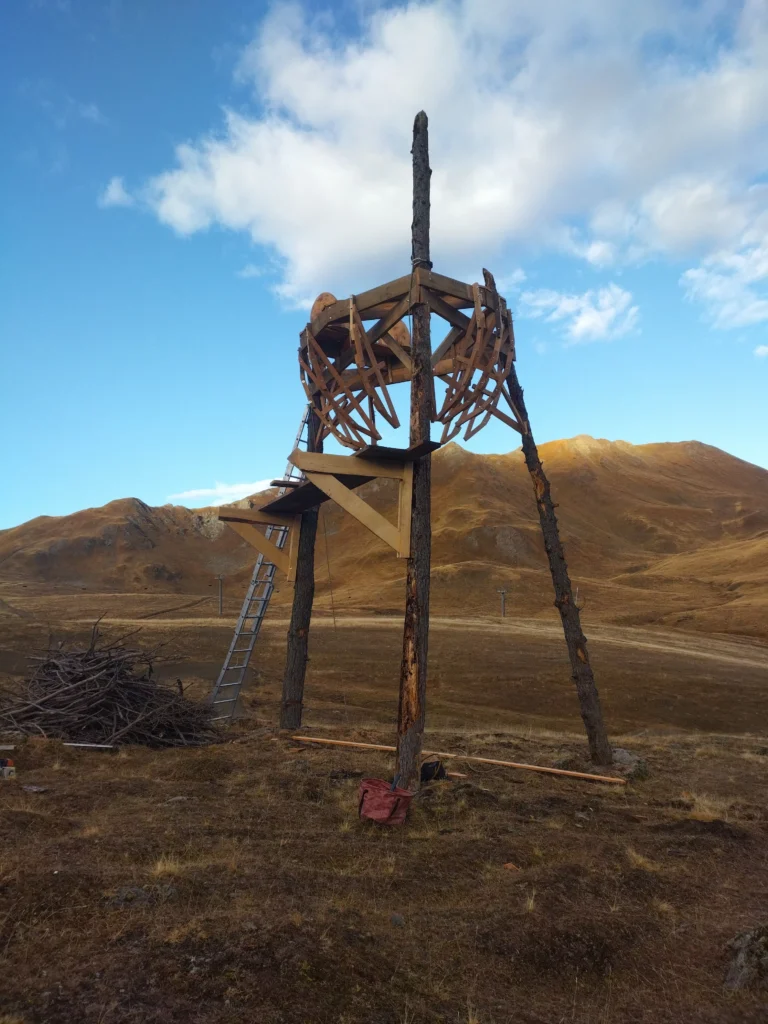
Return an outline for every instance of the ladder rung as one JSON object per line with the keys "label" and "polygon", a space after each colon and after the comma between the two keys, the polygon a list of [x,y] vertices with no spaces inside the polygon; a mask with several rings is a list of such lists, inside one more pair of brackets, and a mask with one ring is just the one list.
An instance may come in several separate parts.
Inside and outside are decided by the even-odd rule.
{"label": "ladder rung", "polygon": [[[211,701],[215,705],[227,704],[233,706],[230,712],[214,717],[213,722],[230,719],[243,684],[251,656],[259,634],[261,622],[264,617],[274,590],[276,566],[259,555],[249,584],[235,631],[232,644],[246,640],[247,648],[234,647],[228,652],[212,694],[215,698],[223,688],[233,689],[235,696]],[[283,490],[299,486],[307,477],[289,462],[282,477],[273,482]],[[310,433],[310,407],[306,406],[294,447],[308,448]],[[275,524],[268,526],[266,534],[281,551],[285,546],[288,535],[286,527]],[[236,680],[223,682],[227,673],[238,674]],[[242,663],[232,664],[241,654],[244,658]],[[246,628],[246,623],[252,623],[251,628]]]}

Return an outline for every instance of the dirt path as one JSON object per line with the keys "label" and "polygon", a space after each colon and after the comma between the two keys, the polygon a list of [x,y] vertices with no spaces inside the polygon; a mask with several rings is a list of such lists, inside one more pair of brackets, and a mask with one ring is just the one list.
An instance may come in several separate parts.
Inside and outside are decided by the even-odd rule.
{"label": "dirt path", "polygon": [[[768,670],[768,644],[749,639],[596,624],[587,628],[588,639],[594,643],[718,662],[722,664]],[[433,617],[430,624],[432,631],[449,632],[463,631],[496,636],[517,635],[545,639],[561,639],[562,633],[559,622],[549,622],[538,619],[508,619],[504,622],[438,617]],[[157,628],[165,631],[181,627],[234,628],[235,619],[187,617],[152,621],[145,618],[119,618],[105,618],[104,624],[127,626],[135,624],[147,629]],[[402,620],[395,616],[350,616],[336,619],[338,629],[397,630],[402,629]],[[312,624],[313,631],[333,629],[333,621],[328,617],[316,617]],[[289,618],[268,618],[264,629],[288,628]],[[91,622],[83,618],[83,624]]]}

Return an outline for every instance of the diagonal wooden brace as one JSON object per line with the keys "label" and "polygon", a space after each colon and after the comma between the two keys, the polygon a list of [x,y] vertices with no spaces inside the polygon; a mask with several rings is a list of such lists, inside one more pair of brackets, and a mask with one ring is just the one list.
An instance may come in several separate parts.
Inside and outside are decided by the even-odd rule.
{"label": "diagonal wooden brace", "polygon": [[[395,550],[399,557],[408,557],[410,553],[410,519],[412,476],[412,466],[407,474],[407,481],[401,480],[401,490],[398,514],[398,528],[333,475],[328,473],[305,471],[307,478],[321,490],[374,534]],[[349,461],[364,461],[351,457]],[[407,487],[407,501],[403,494]]]}
{"label": "diagonal wooden brace", "polygon": [[[257,549],[263,556],[266,561],[272,563],[285,574],[288,582],[294,582],[296,575],[296,558],[300,525],[300,516],[289,516],[263,515],[260,520],[245,519],[245,513],[254,510],[233,510],[232,514],[220,514],[219,519],[224,521],[248,543]],[[285,548],[280,549],[257,528],[256,522],[283,526],[289,530]],[[282,521],[278,524],[274,524],[276,517]],[[290,524],[282,522],[284,520],[290,520]]]}

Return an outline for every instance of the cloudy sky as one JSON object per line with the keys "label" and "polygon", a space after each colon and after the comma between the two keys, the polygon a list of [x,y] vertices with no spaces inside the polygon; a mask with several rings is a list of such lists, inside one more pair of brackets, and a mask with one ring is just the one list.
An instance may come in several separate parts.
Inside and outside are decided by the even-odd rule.
{"label": "cloudy sky", "polygon": [[[2,309],[4,436],[14,441],[2,456],[8,489],[0,527],[133,494],[151,503],[203,504],[236,498],[282,470],[303,405],[296,364],[297,334],[318,291],[349,295],[406,272],[410,253],[410,134],[413,116],[422,107],[429,115],[433,173],[432,254],[437,270],[472,282],[492,268],[515,314],[519,372],[539,441],[585,433],[635,442],[699,439],[768,468],[768,3],[764,0],[465,0],[403,4],[256,4],[233,0],[154,3],[150,0],[19,0],[11,16],[14,40],[0,73],[7,158],[0,169],[5,200]],[[499,423],[471,443],[477,451],[507,451],[518,441]]]}

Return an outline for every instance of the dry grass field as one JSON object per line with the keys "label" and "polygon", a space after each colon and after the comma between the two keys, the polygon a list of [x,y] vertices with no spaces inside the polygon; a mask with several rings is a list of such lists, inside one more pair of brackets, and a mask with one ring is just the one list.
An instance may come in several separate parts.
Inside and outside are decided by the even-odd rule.
{"label": "dry grass field", "polygon": [[[570,566],[585,603],[583,621],[612,740],[645,759],[649,775],[618,787],[454,761],[466,778],[431,784],[416,798],[406,827],[390,830],[358,821],[357,790],[361,777],[392,777],[390,754],[304,747],[276,730],[290,591],[282,581],[264,626],[236,721],[212,747],[160,751],[130,747],[111,754],[73,750],[49,739],[14,740],[18,779],[0,783],[0,1024],[720,1024],[763,1024],[768,1018],[768,985],[735,992],[724,986],[731,938],[768,921],[768,473],[701,444],[630,446],[580,438],[542,446],[561,518]],[[586,768],[584,735],[520,453],[476,457],[451,444],[434,459],[435,532],[427,742],[432,748],[539,764]],[[60,519],[41,518],[0,534],[0,687],[12,690],[26,672],[29,654],[53,641],[84,641],[98,616],[108,638],[139,629],[138,643],[161,649],[160,675],[201,698],[209,691],[228,645],[254,552],[205,512],[150,507],[127,499]],[[403,564],[329,505],[324,507],[304,723],[305,734],[393,743],[402,628]],[[225,573],[225,615],[217,617],[213,575]],[[393,495],[369,485],[368,498],[385,512]],[[508,618],[497,616],[499,586],[508,587]]]}
{"label": "dry grass field", "polygon": [[[621,788],[454,762],[469,777],[429,786],[415,803],[406,828],[387,830],[357,820],[357,785],[364,776],[390,777],[391,757],[382,753],[303,748],[274,729],[287,621],[277,616],[267,621],[238,722],[215,747],[157,752],[134,747],[110,755],[70,750],[53,741],[28,740],[15,753],[20,778],[0,786],[0,1020],[36,1024],[154,1022],[315,1024],[486,1024],[763,1022],[768,1011],[766,991],[728,992],[723,985],[731,937],[768,919],[768,645],[757,641],[629,627],[594,626],[590,646],[614,740],[647,760],[650,776]],[[548,620],[466,621],[438,617],[433,623],[428,741],[439,749],[544,764],[583,766],[585,744],[555,615]],[[317,617],[307,687],[306,733],[392,743],[401,624],[392,616]],[[218,619],[204,606],[161,613],[168,596],[110,595],[107,635],[142,627],[142,643],[166,645],[163,672],[203,694],[228,642],[233,618]],[[15,620],[0,649],[1,684],[12,685],[28,651],[48,638],[84,638],[102,597],[75,593],[58,619],[38,594],[36,616]]]}
{"label": "dry grass field", "polygon": [[[40,1024],[149,1022],[333,1024],[503,1024],[764,1022],[766,992],[727,992],[723,986],[730,938],[768,916],[768,811],[765,793],[768,748],[752,738],[646,732],[620,738],[649,761],[651,776],[624,789],[477,766],[468,779],[432,784],[416,800],[406,828],[389,830],[357,821],[357,786],[361,776],[385,776],[391,768],[387,754],[302,749],[250,715],[224,744],[204,749],[154,752],[133,748],[114,755],[75,752],[48,741],[29,740],[18,753],[20,780],[0,793],[3,844],[0,865],[1,1020]],[[500,727],[493,731],[431,730],[439,746],[549,764],[584,748],[579,735]],[[324,733],[374,740],[390,740],[387,728],[325,726]]]}

